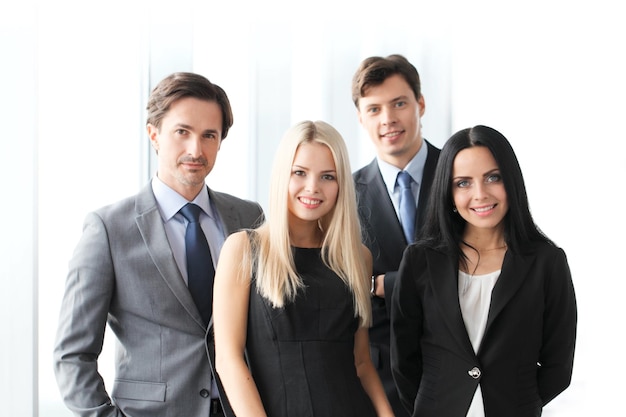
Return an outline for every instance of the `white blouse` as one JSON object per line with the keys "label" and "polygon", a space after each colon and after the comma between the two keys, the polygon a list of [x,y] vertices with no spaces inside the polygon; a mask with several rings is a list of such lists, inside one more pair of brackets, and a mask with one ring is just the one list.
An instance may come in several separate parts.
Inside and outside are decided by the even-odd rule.
{"label": "white blouse", "polygon": [[[499,276],[501,271],[499,270],[494,272],[482,275],[471,275],[459,270],[458,283],[459,301],[463,318],[467,332],[475,352],[477,352],[483,337],[486,326],[491,300],[491,294]],[[474,396],[466,417],[485,417],[481,387],[479,385]]]}

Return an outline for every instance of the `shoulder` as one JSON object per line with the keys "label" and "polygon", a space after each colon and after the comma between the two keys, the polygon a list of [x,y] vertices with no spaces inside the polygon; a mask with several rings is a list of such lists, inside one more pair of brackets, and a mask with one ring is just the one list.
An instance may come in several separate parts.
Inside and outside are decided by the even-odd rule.
{"label": "shoulder", "polygon": [[415,256],[419,256],[427,258],[448,258],[449,256],[445,251],[436,248],[432,246],[427,242],[417,241],[419,242],[408,245],[405,250],[405,254],[410,254]]}
{"label": "shoulder", "polygon": [[226,193],[217,192],[209,189],[209,193],[212,203],[221,217],[227,228],[229,233],[242,228],[255,227],[263,223],[264,219],[264,215],[263,210],[259,203],[252,201],[242,199]]}
{"label": "shoulder", "polygon": [[427,146],[429,154],[432,153],[437,156],[439,155],[441,151],[440,148],[437,147],[428,141],[429,140],[424,139],[424,142]]}
{"label": "shoulder", "polygon": [[441,152],[441,150],[433,145],[429,141],[424,140],[428,150],[427,157],[425,165],[425,170],[434,172],[437,163]]}
{"label": "shoulder", "polygon": [[87,217],[99,217],[103,222],[107,223],[111,221],[119,222],[124,221],[130,221],[134,222],[134,218],[133,214],[140,214],[150,209],[156,209],[156,200],[151,190],[144,189],[138,194],[124,198],[118,201],[101,207],[89,213]]}
{"label": "shoulder", "polygon": [[211,190],[209,190],[210,197],[216,204],[221,205],[225,205],[236,206],[242,208],[256,209],[260,209],[260,205],[256,202],[249,200],[240,198],[230,194]]}
{"label": "shoulder", "polygon": [[452,265],[457,265],[458,261],[450,254],[423,244],[416,243],[408,246],[403,253],[402,264],[405,264],[403,268],[408,268],[415,271],[425,272],[426,270],[431,271],[439,271],[446,270]]}
{"label": "shoulder", "polygon": [[567,276],[570,274],[570,270],[566,255],[564,250],[550,242],[533,242],[535,243],[526,244],[522,251],[507,253],[505,261],[510,269],[518,271],[528,271],[529,275],[539,280],[547,279],[551,281],[550,277]]}
{"label": "shoulder", "polygon": [[353,174],[353,178],[356,183],[365,182],[369,182],[375,175],[378,171],[378,166],[375,159],[368,164],[357,170]]}
{"label": "shoulder", "polygon": [[548,260],[558,258],[565,257],[565,253],[563,249],[548,241],[544,241],[540,242],[533,242],[526,245],[521,249],[524,254],[528,254],[538,258],[544,258]]}
{"label": "shoulder", "polygon": [[250,253],[250,230],[245,230],[237,231],[227,236],[222,247],[218,264],[223,262],[226,263],[241,264],[246,254]]}
{"label": "shoulder", "polygon": [[233,233],[227,236],[224,243],[222,250],[229,248],[236,248],[249,247],[250,244],[251,234],[254,231],[250,229],[245,229]]}

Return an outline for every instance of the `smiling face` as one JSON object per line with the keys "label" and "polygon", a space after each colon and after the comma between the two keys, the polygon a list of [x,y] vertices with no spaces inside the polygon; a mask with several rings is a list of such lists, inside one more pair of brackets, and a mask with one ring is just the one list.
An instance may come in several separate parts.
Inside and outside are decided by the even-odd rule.
{"label": "smiling face", "polygon": [[288,205],[290,224],[295,220],[301,220],[307,222],[316,222],[321,218],[333,210],[336,203],[339,189],[336,168],[331,151],[326,145],[315,142],[301,144],[298,148],[293,161],[289,185],[289,196]]}
{"label": "smiling face", "polygon": [[222,135],[222,111],[216,102],[187,97],[174,102],[161,122],[160,129],[148,123],[148,134],[152,144],[157,153],[158,163],[158,177],[166,184],[190,201],[194,199],[205,184],[205,178],[211,171],[215,163],[217,153],[220,147]]}
{"label": "smiling face", "polygon": [[425,108],[423,96],[416,98],[412,89],[401,75],[397,74],[389,77],[382,84],[368,88],[365,95],[359,99],[358,108],[359,121],[367,132],[376,148],[378,156],[385,161],[403,170],[419,150],[422,144],[421,121]]}
{"label": "smiling face", "polygon": [[490,231],[502,232],[503,226],[503,220],[508,211],[507,196],[499,168],[492,154],[488,148],[483,146],[475,146],[461,150],[454,159],[452,177],[452,197],[459,215],[467,222],[466,233],[474,231]]}

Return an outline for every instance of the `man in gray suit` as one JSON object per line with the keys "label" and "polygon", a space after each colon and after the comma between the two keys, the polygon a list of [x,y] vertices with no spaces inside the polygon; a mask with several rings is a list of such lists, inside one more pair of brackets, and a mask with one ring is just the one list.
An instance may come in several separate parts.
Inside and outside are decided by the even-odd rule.
{"label": "man in gray suit", "polygon": [[[203,317],[188,287],[185,236],[188,220],[178,211],[189,202],[201,207],[199,222],[209,245],[211,258],[217,261],[222,243],[227,235],[237,230],[256,226],[264,218],[259,204],[208,189],[205,182],[215,163],[217,153],[233,122],[230,104],[224,91],[202,76],[191,73],[175,73],[162,80],[152,92],[148,105],[147,131],[158,160],[157,174],[147,186],[136,195],[88,214],[84,224],[83,233],[70,263],[60,317],[54,354],[54,367],[60,391],[67,406],[78,416],[167,416],[204,417],[223,414],[205,348],[205,337],[210,314]],[[101,351],[107,322],[116,337],[115,380],[110,396],[98,371],[98,358]]]}

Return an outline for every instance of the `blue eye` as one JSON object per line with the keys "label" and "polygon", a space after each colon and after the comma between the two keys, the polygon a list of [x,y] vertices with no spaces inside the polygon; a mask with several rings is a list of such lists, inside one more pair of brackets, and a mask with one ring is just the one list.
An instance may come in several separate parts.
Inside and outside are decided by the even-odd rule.
{"label": "blue eye", "polygon": [[492,174],[488,176],[486,180],[487,183],[500,182],[502,178],[500,174]]}
{"label": "blue eye", "polygon": [[456,182],[456,186],[459,188],[465,188],[469,187],[470,183],[469,181],[465,180],[460,180]]}

